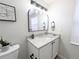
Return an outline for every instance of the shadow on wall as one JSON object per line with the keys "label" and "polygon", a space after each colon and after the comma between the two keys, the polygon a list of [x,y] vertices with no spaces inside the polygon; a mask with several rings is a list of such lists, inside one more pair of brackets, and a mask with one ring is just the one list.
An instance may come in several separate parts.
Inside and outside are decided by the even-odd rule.
{"label": "shadow on wall", "polygon": [[[63,38],[61,37],[59,41],[59,56],[63,59],[71,59],[68,51],[66,47],[65,46],[64,41],[63,43]],[[64,54],[64,52],[65,52],[65,53]]]}
{"label": "shadow on wall", "polygon": [[[19,41],[20,47],[19,52],[18,59],[23,59],[24,56],[26,58],[24,59],[28,59],[28,50],[27,52],[28,48],[27,46],[28,46],[27,42],[27,38],[25,38],[25,39],[20,42]],[[21,43],[22,42],[24,43]]]}

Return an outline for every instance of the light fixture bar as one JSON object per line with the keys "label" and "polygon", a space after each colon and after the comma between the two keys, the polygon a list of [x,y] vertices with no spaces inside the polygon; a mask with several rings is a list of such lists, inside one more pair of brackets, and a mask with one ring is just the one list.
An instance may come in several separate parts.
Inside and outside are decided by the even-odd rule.
{"label": "light fixture bar", "polygon": [[39,6],[40,6],[42,10],[43,8],[46,12],[47,10],[47,8],[46,8],[35,1],[33,0],[31,0],[31,4],[35,4],[37,8]]}

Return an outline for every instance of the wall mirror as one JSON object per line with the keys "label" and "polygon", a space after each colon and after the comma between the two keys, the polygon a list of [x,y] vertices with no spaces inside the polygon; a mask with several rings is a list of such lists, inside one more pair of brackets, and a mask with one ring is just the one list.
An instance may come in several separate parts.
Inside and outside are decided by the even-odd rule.
{"label": "wall mirror", "polygon": [[40,9],[36,8],[30,8],[28,12],[28,30],[29,32],[42,31],[48,30],[48,16],[46,12]]}

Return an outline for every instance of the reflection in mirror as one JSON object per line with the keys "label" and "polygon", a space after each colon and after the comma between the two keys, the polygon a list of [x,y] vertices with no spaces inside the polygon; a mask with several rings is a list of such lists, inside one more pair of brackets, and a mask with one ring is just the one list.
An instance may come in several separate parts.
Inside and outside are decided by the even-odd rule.
{"label": "reflection in mirror", "polygon": [[49,29],[48,28],[48,17],[46,12],[42,10],[35,7],[34,8],[30,8],[28,12],[28,31],[30,32],[41,31]]}

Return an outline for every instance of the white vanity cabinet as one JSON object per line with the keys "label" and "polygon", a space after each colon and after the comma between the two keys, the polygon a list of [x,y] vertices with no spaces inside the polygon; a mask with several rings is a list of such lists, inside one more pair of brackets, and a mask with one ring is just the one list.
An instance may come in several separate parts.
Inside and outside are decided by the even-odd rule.
{"label": "white vanity cabinet", "polygon": [[[49,38],[51,39],[47,38],[46,41],[41,41],[46,39],[43,38],[42,40],[41,38],[37,40],[35,39],[28,39],[28,49],[29,55],[29,59],[54,59],[58,53],[58,44],[59,40],[58,36],[54,38]],[[35,42],[38,41],[38,43]],[[34,40],[35,40],[35,41],[34,42]],[[39,42],[39,40],[40,40],[40,41]]]}
{"label": "white vanity cabinet", "polygon": [[52,46],[53,44],[53,59],[55,58],[58,53],[58,49],[59,45],[58,47],[59,43],[59,38],[54,40]]}

